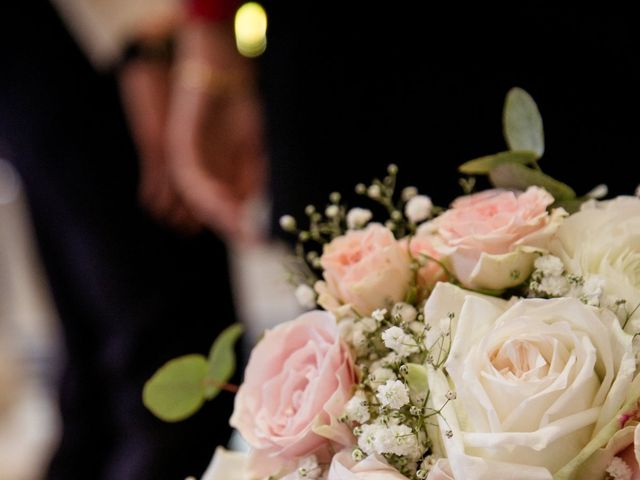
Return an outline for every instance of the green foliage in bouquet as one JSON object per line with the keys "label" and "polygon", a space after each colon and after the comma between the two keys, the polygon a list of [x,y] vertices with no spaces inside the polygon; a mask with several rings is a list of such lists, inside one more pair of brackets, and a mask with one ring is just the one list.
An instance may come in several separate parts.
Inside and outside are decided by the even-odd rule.
{"label": "green foliage in bouquet", "polygon": [[491,182],[497,188],[524,190],[530,186],[537,186],[545,188],[559,203],[566,202],[571,210],[575,209],[576,194],[572,188],[542,172],[538,164],[544,152],[544,135],[542,118],[535,102],[527,92],[520,88],[514,87],[508,93],[504,104],[503,117],[503,132],[509,150],[471,160],[458,167],[460,172],[469,175],[488,175]]}
{"label": "green foliage in bouquet", "polygon": [[143,392],[143,403],[157,417],[167,422],[176,422],[186,419],[198,411],[205,401],[214,399],[223,389],[235,391],[235,388],[227,383],[235,372],[236,362],[234,347],[243,330],[242,325],[234,324],[223,331],[213,343],[208,357],[198,354],[191,354],[179,357],[169,361],[163,366],[146,382]]}

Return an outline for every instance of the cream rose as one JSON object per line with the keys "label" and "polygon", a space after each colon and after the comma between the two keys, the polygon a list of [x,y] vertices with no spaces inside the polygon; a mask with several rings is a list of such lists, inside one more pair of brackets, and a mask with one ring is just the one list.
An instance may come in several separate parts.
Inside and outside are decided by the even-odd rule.
{"label": "cream rose", "polygon": [[636,368],[630,336],[623,332],[617,319],[611,312],[587,306],[576,299],[527,299],[509,302],[468,295],[453,285],[439,283],[425,306],[426,322],[436,325],[452,313],[450,350],[443,370],[428,367],[434,409],[445,404],[448,390],[455,390],[457,398],[447,404],[438,420],[443,434],[442,439],[453,475],[456,479],[476,479],[517,478],[522,480],[547,479],[573,459],[609,423],[628,400]]}
{"label": "cream rose", "polygon": [[451,208],[433,222],[443,243],[438,248],[446,258],[453,273],[463,285],[470,288],[499,290],[521,284],[531,273],[537,250],[544,249],[565,213],[563,209],[555,209],[550,216],[545,209],[555,201],[550,194],[538,187],[529,187],[526,192],[515,193],[510,191],[490,190],[459,198],[453,204]]}
{"label": "cream rose", "polygon": [[[586,282],[590,279],[601,280],[603,294],[600,305],[612,308],[618,315],[626,331],[633,333],[640,331],[640,257],[640,198],[630,197],[620,197],[613,200],[601,202],[591,202],[585,205],[581,211],[567,218],[558,231],[550,246],[551,253],[562,259],[568,272],[582,276]],[[616,305],[616,300],[624,300],[624,304]]]}
{"label": "cream rose", "polygon": [[369,315],[374,310],[403,300],[409,287],[411,279],[410,260],[407,252],[394,237],[392,232],[379,224],[371,224],[365,230],[349,231],[325,246],[321,261],[325,282],[320,282],[316,286],[319,304],[331,311],[338,313],[340,305],[356,310],[361,315]]}
{"label": "cream rose", "polygon": [[311,311],[292,321],[281,324],[268,331],[252,352],[245,373],[245,379],[236,396],[234,411],[230,422],[253,448],[250,466],[251,478],[261,478],[284,471],[299,459],[312,454],[325,455],[330,440],[341,445],[354,444],[354,439],[349,428],[338,420],[351,396],[355,377],[352,360],[348,347],[341,341],[335,318],[327,312]]}

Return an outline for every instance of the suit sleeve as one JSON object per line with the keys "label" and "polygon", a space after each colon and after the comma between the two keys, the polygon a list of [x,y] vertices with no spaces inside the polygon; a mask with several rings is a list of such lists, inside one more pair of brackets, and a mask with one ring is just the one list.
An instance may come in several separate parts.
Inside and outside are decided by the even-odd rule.
{"label": "suit sleeve", "polygon": [[231,20],[239,3],[235,0],[68,0],[53,0],[53,3],[77,42],[97,69],[104,70],[113,66],[120,58],[129,43],[135,40],[143,25],[154,19],[160,20],[179,16],[186,9],[189,19],[213,22]]}

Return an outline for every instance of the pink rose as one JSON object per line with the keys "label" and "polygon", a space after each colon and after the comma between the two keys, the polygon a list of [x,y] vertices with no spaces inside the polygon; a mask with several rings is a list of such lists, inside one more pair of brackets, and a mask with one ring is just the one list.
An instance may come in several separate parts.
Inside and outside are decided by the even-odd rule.
{"label": "pink rose", "polygon": [[464,286],[471,288],[502,289],[518,285],[527,279],[532,270],[536,252],[546,248],[547,244],[566,212],[558,208],[549,215],[546,208],[555,201],[550,194],[538,187],[530,187],[524,192],[515,192],[500,190],[490,190],[459,198],[453,203],[452,208],[436,219],[435,225],[442,242],[438,249],[447,259],[453,273]]}
{"label": "pink rose", "polygon": [[331,440],[343,446],[352,444],[354,439],[349,428],[337,420],[351,396],[355,377],[352,359],[348,348],[340,339],[337,325],[333,316],[326,312],[312,311],[267,331],[264,337],[252,351],[245,373],[245,379],[236,396],[234,411],[230,422],[253,448],[251,463],[252,474],[258,478],[278,473],[284,467],[297,459],[313,453],[321,456]]}
{"label": "pink rose", "polygon": [[346,449],[337,453],[333,458],[328,475],[328,480],[409,480],[405,476],[400,473],[394,468],[388,464],[384,457],[377,455],[372,455],[359,462],[355,462],[352,458],[351,449]]}
{"label": "pink rose", "polygon": [[371,224],[365,230],[349,231],[325,246],[321,261],[326,285],[320,284],[317,288],[319,295],[319,303],[334,311],[336,304],[348,305],[362,315],[369,315],[373,310],[383,307],[387,304],[402,301],[408,289],[411,279],[410,260],[405,248],[394,237],[392,232],[379,224]]}
{"label": "pink rose", "polygon": [[[604,446],[594,452],[577,470],[574,477],[586,480],[598,480],[604,478],[626,478],[630,480],[640,480],[640,467],[638,463],[638,455],[640,455],[640,427],[635,419],[637,412],[633,412],[632,419],[613,435]],[[625,472],[623,476],[614,477],[613,472],[621,473]]]}

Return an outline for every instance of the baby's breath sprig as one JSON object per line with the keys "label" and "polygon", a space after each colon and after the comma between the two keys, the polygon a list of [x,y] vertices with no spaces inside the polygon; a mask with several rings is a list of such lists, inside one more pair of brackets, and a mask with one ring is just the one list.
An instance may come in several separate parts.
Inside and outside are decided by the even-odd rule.
{"label": "baby's breath sprig", "polygon": [[329,203],[322,213],[313,205],[307,205],[304,212],[307,219],[306,228],[302,228],[292,215],[283,215],[279,222],[282,229],[296,237],[295,252],[295,260],[289,269],[289,281],[295,285],[307,284],[312,287],[318,279],[321,268],[320,258],[323,245],[343,234],[345,230],[347,213],[345,205],[341,204],[341,194],[337,192],[332,192],[329,197]]}
{"label": "baby's breath sprig", "polygon": [[357,194],[366,196],[383,207],[387,212],[389,217],[384,223],[386,227],[394,233],[397,238],[403,237],[407,231],[415,231],[415,226],[411,230],[410,225],[403,214],[402,207],[411,197],[417,195],[417,189],[414,187],[408,187],[407,193],[398,200],[394,200],[397,181],[398,167],[394,164],[390,164],[387,168],[387,175],[380,180],[375,178],[369,186],[362,183],[358,184],[355,190]]}
{"label": "baby's breath sprig", "polygon": [[[438,424],[448,425],[443,415],[444,410],[456,397],[455,392],[448,392],[439,403],[434,401],[426,383],[426,364],[437,369],[442,369],[449,352],[451,341],[450,332],[455,315],[451,313],[434,326],[425,322],[424,314],[417,306],[403,302],[398,302],[357,319],[342,319],[339,324],[341,331],[350,332],[342,336],[354,349],[359,382],[353,397],[340,420],[352,428],[358,440],[358,447],[354,457],[357,461],[373,453],[379,454],[409,479],[418,479],[432,467],[426,459],[433,459],[432,442],[428,432],[433,433]],[[440,332],[427,340],[427,334],[436,330]]]}
{"label": "baby's breath sprig", "polygon": [[[355,207],[348,209],[339,192],[334,192],[329,195],[329,202],[322,210],[314,205],[308,205],[305,209],[306,222],[300,222],[290,215],[285,215],[280,218],[280,226],[286,232],[294,236],[296,240],[295,250],[296,260],[289,265],[289,281],[296,286],[306,301],[315,294],[307,288],[303,291],[301,286],[313,287],[321,275],[322,271],[321,257],[324,246],[338,237],[344,235],[346,231],[364,228],[372,218],[373,214],[369,209]],[[383,223],[398,239],[416,233],[418,225],[441,212],[441,208],[433,206],[429,197],[419,194],[417,188],[410,186],[403,189],[398,196],[396,193],[398,169],[397,165],[391,163],[387,168],[387,175],[380,179],[375,179],[368,185],[361,183],[356,186],[356,192],[360,195],[365,196],[382,206],[389,216]],[[423,298],[417,288],[417,273],[420,267],[416,263],[413,267],[414,277],[407,294],[406,303],[415,304]]]}

